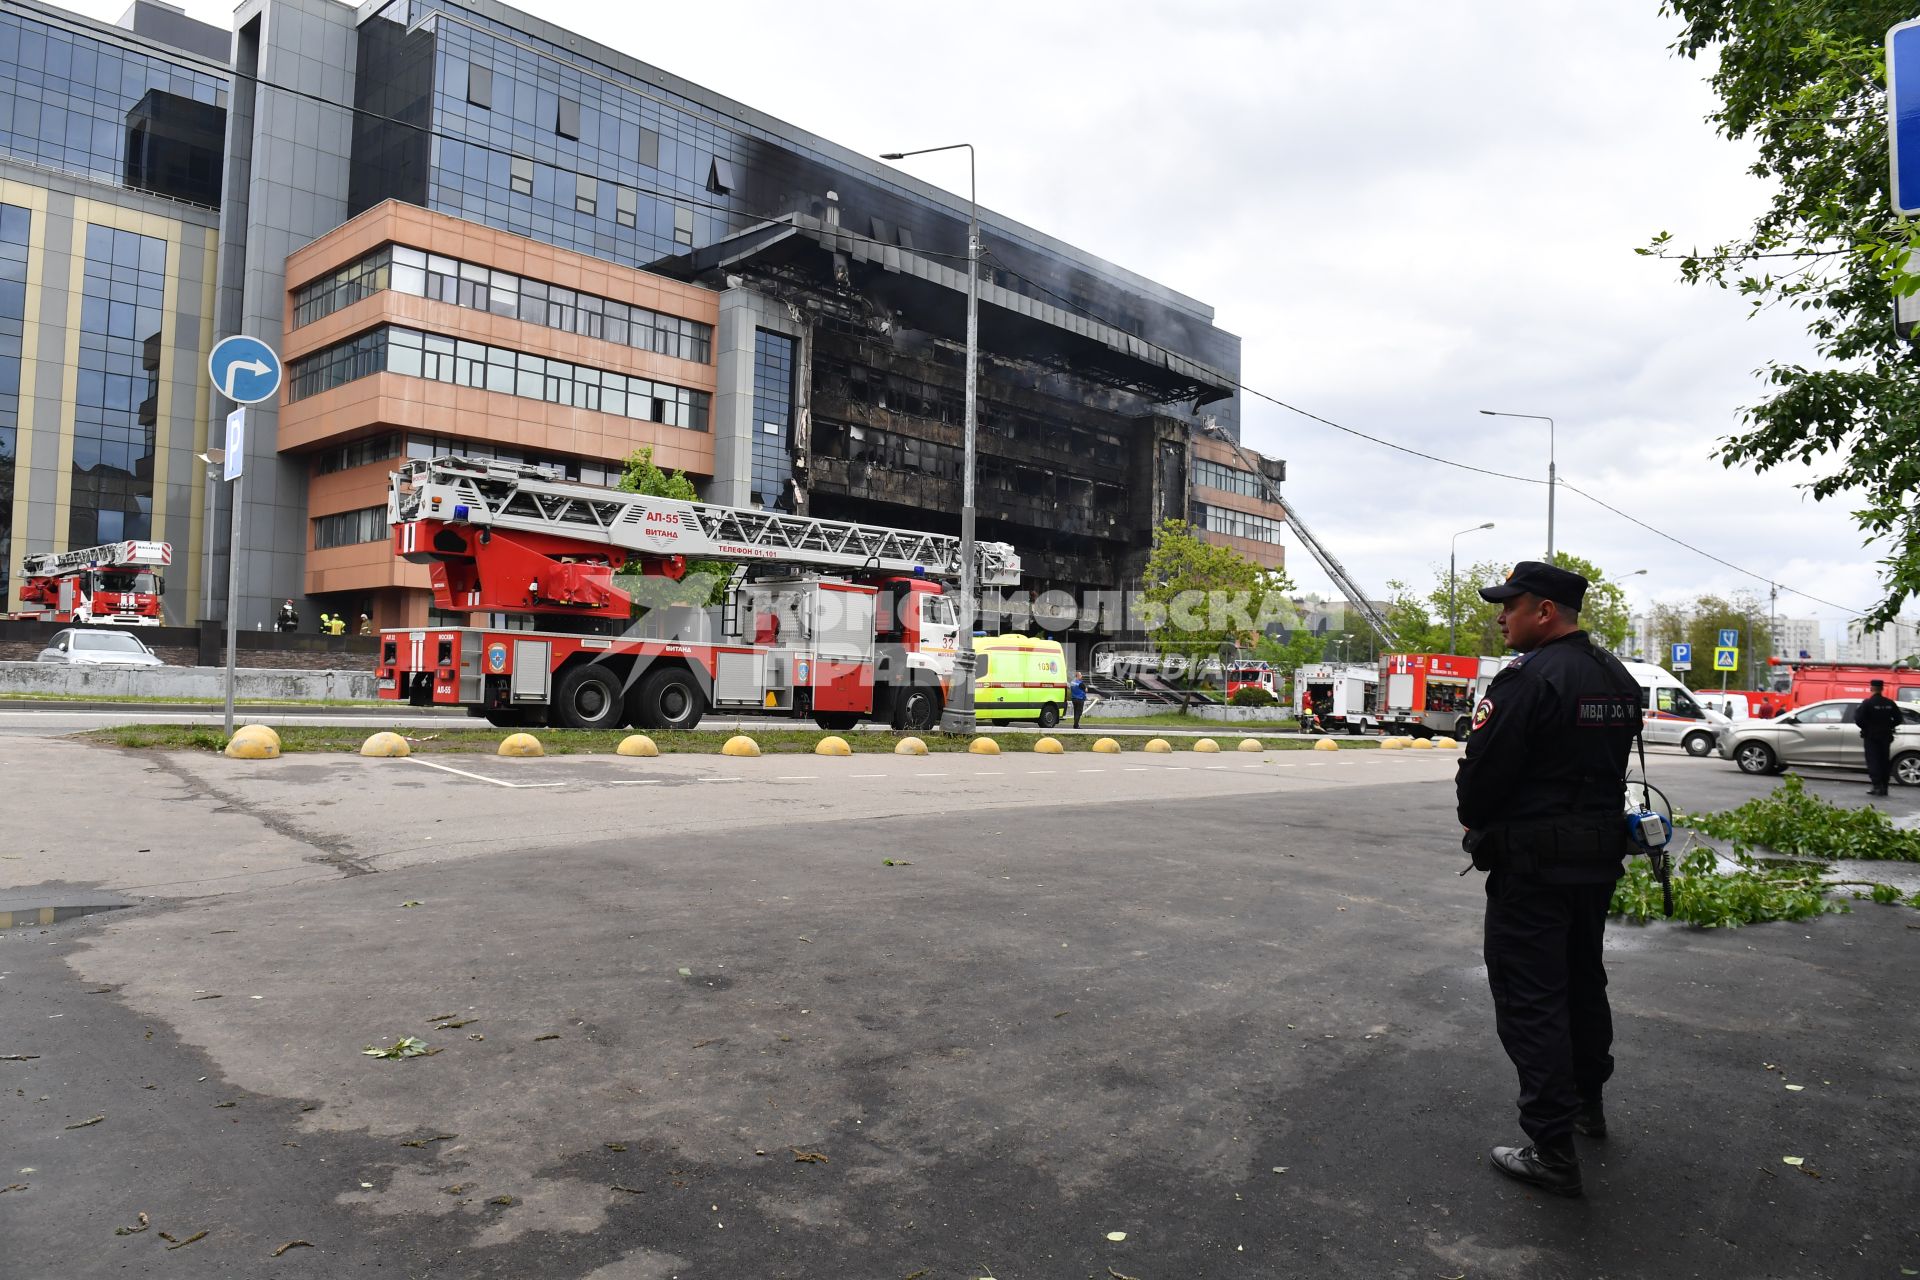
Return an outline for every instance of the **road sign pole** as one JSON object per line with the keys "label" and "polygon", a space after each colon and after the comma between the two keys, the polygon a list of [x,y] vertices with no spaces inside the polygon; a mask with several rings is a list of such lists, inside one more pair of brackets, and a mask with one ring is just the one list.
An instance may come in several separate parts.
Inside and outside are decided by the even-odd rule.
{"label": "road sign pole", "polygon": [[224,733],[230,739],[234,731],[236,646],[242,487],[244,477],[243,473],[234,476],[230,492],[229,578],[227,596],[224,714]]}

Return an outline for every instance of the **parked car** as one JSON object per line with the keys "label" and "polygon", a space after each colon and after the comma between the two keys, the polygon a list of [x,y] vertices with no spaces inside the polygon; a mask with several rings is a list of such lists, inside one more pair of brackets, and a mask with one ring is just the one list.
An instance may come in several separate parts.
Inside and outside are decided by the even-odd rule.
{"label": "parked car", "polygon": [[74,665],[163,666],[163,661],[135,636],[129,632],[88,627],[64,630],[57,633],[37,657],[36,661]]}
{"label": "parked car", "polygon": [[[1813,703],[1771,720],[1738,721],[1720,737],[1719,754],[1735,762],[1742,771],[1753,774],[1778,773],[1795,764],[1865,770],[1864,747],[1853,719],[1858,701],[1847,699]],[[1892,779],[1903,785],[1920,786],[1920,711],[1902,707],[1903,724],[1896,730],[1892,751]]]}

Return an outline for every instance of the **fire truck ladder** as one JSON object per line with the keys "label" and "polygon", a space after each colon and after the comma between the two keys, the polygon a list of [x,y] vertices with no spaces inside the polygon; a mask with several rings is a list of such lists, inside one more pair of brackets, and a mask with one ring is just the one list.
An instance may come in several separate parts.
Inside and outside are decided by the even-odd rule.
{"label": "fire truck ladder", "polygon": [[51,577],[93,568],[108,568],[126,566],[163,567],[170,564],[171,550],[168,544],[155,542],[122,541],[59,553],[43,553],[26,556],[23,561],[23,573],[30,576]]}
{"label": "fire truck ladder", "polygon": [[[641,495],[568,481],[545,468],[485,460],[446,457],[412,462],[393,474],[388,515],[392,524],[428,519],[558,536],[646,555],[679,555],[690,559],[801,564],[857,572],[894,572],[949,579],[960,577],[960,539],[951,536]],[[1020,581],[1020,558],[1010,545],[979,541],[975,546],[979,583],[1011,587]],[[671,543],[655,537],[661,526],[678,531]]]}

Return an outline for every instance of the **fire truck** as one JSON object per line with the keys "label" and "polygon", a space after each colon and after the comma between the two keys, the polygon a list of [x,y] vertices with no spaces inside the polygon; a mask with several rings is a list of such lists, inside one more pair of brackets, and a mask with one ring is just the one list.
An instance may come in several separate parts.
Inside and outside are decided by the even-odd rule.
{"label": "fire truck", "polygon": [[1430,737],[1440,733],[1464,738],[1469,729],[1485,660],[1478,657],[1431,653],[1388,654],[1381,663],[1387,685],[1380,720],[1387,731]]}
{"label": "fire truck", "polygon": [[[408,463],[390,481],[389,516],[396,555],[428,567],[438,610],[537,617],[541,628],[433,626],[383,631],[376,670],[379,695],[415,705],[459,705],[499,726],[692,729],[708,710],[810,719],[835,731],[869,718],[916,731],[936,724],[952,683],[959,618],[941,583],[960,577],[960,540],[950,536],[634,494],[565,480],[545,468],[471,459],[439,458]],[[731,568],[722,605],[662,604],[633,623],[633,594],[650,579],[682,580],[691,561],[719,561]],[[977,580],[985,585],[1018,585],[1020,557],[1005,543],[976,543]]]}
{"label": "fire truck", "polygon": [[164,584],[160,571],[171,564],[171,545],[165,542],[129,540],[65,552],[27,555],[23,561],[22,601],[32,607],[15,616],[24,619],[81,624],[161,626]]}
{"label": "fire truck", "polygon": [[1302,717],[1303,727],[1307,722],[1303,714],[1310,709],[1322,731],[1343,730],[1351,734],[1362,734],[1370,726],[1378,726],[1378,668],[1373,666],[1321,663],[1300,667],[1295,680],[1294,712]]}
{"label": "fire truck", "polygon": [[1775,657],[1768,660],[1776,688],[1780,686],[1779,676],[1784,674],[1789,678],[1785,690],[1774,695],[1775,715],[1782,714],[1796,707],[1828,699],[1863,699],[1870,693],[1868,682],[1876,678],[1885,682],[1884,695],[1905,705],[1920,706],[1920,671],[1902,664],[1888,665],[1786,660]]}
{"label": "fire truck", "polygon": [[1244,688],[1259,688],[1278,700],[1279,693],[1277,673],[1269,663],[1261,660],[1243,660],[1228,664],[1225,673],[1225,692],[1229,702],[1235,693]]}

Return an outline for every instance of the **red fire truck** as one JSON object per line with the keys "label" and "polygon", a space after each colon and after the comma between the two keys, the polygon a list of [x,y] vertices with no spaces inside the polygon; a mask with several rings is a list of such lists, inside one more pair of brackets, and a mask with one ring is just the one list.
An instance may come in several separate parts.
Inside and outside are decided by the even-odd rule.
{"label": "red fire truck", "polygon": [[1774,695],[1776,714],[1783,714],[1792,708],[1827,699],[1864,699],[1869,693],[1869,681],[1877,678],[1885,682],[1884,695],[1906,705],[1920,706],[1920,671],[1904,665],[1886,665],[1784,660],[1776,657],[1768,660],[1776,679],[1782,672],[1790,678],[1786,693]]}
{"label": "red fire truck", "polygon": [[23,559],[22,601],[30,607],[16,617],[63,623],[150,626],[161,625],[164,584],[160,571],[171,564],[171,546],[167,542],[129,540],[66,552],[28,555]]}
{"label": "red fire truck", "polygon": [[[389,513],[396,555],[428,566],[438,609],[453,612],[533,615],[545,629],[433,626],[383,631],[377,669],[379,695],[417,705],[461,705],[497,725],[690,729],[710,710],[812,719],[826,729],[845,729],[868,717],[915,730],[936,724],[952,678],[959,621],[941,583],[960,576],[960,540],[949,536],[645,496],[567,481],[544,468],[440,457],[408,464],[391,477]],[[662,606],[631,623],[637,577],[680,579],[694,560],[726,562],[733,567],[722,607]],[[986,585],[1017,585],[1021,563],[1010,545],[976,543],[977,580]]]}
{"label": "red fire truck", "polygon": [[1477,683],[1482,675],[1483,660],[1478,657],[1433,653],[1387,654],[1381,664],[1387,685],[1381,717],[1385,731],[1431,737],[1441,733],[1463,738],[1470,729]]}
{"label": "red fire truck", "polygon": [[1243,660],[1227,665],[1225,672],[1225,694],[1229,701],[1241,688],[1258,688],[1273,696],[1277,702],[1279,696],[1278,675],[1270,663],[1259,660]]}

